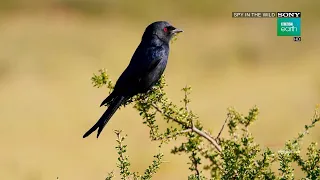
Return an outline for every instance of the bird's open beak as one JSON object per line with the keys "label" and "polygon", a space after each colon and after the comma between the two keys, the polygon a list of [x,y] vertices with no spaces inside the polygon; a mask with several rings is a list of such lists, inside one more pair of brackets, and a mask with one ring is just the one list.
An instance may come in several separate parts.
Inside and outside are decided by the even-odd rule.
{"label": "bird's open beak", "polygon": [[172,29],[172,33],[176,34],[179,33],[183,32],[183,30],[178,28],[177,28],[173,30]]}

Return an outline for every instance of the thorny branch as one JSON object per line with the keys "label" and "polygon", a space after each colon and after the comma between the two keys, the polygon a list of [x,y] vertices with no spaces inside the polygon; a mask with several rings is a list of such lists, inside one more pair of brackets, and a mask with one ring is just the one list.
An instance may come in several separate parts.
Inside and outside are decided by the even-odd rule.
{"label": "thorny branch", "polygon": [[226,123],[227,123],[229,119],[229,115],[228,115],[224,122],[224,123],[221,128],[216,138],[215,139],[216,141],[220,141],[220,139],[219,139],[222,132],[224,128]]}
{"label": "thorny branch", "polygon": [[200,130],[195,127],[194,127],[191,129],[199,135],[203,137],[209,141],[220,153],[222,150],[220,146],[216,140],[206,133]]}
{"label": "thorny branch", "polygon": [[[117,141],[119,145],[119,148],[122,149],[123,148],[123,144],[122,143],[123,137],[121,137],[121,132],[123,131],[119,130],[115,130],[115,133],[117,137]],[[125,159],[122,153],[118,154],[120,155],[120,159],[122,160],[126,160]]]}
{"label": "thorny branch", "polygon": [[[190,112],[188,107],[188,103],[190,103],[190,99],[188,98],[190,87],[189,88],[186,84],[185,88],[183,88],[184,94],[184,99],[183,99],[186,112],[187,112],[187,116],[186,118],[191,124],[191,132],[194,132],[195,125],[194,124],[194,120],[191,115],[190,117]],[[191,168],[190,166],[191,170],[195,171],[195,174],[197,178],[200,178],[200,172],[198,166],[199,163],[200,165],[200,160],[198,160],[197,155],[197,151],[194,149],[193,148],[191,156],[188,157],[191,158],[192,163],[194,167],[192,169],[192,165]],[[189,140],[193,137],[191,136],[193,135],[189,136]],[[188,135],[190,135],[189,132]]]}
{"label": "thorny branch", "polygon": [[[183,101],[185,106],[180,108],[170,102],[162,90],[166,83],[160,83],[158,87],[152,92],[146,96],[141,96],[128,102],[136,101],[138,110],[141,116],[146,120],[146,124],[152,129],[156,129],[154,134],[150,134],[152,138],[156,137],[162,139],[174,138],[185,133],[188,141],[183,143],[178,147],[173,148],[171,153],[176,154],[183,152],[192,154],[188,157],[191,161],[189,169],[194,172],[188,179],[208,179],[200,174],[203,173],[198,169],[202,163],[200,155],[210,161],[210,165],[204,164],[204,170],[210,170],[212,179],[278,179],[275,172],[271,170],[271,165],[275,162],[280,162],[279,172],[282,179],[288,179],[288,177],[294,177],[294,172],[291,163],[296,162],[307,175],[307,179],[317,179],[320,175],[318,166],[320,154],[320,150],[316,148],[316,143],[311,144],[307,152],[308,159],[302,159],[300,152],[300,141],[320,119],[317,109],[311,123],[305,126],[305,131],[292,140],[288,141],[283,149],[277,152],[272,151],[268,148],[263,151],[260,148],[254,141],[253,137],[248,130],[248,126],[257,119],[258,111],[256,107],[250,109],[248,116],[244,116],[233,108],[228,109],[228,115],[215,139],[208,130],[206,131],[193,113],[188,107],[189,99],[187,98],[189,87],[184,87],[185,97]],[[117,135],[119,141],[117,148],[119,156],[117,165],[120,169],[120,174],[123,179],[133,178],[134,179],[150,179],[159,167],[160,163],[164,162],[161,154],[156,155],[152,165],[146,170],[144,175],[142,176],[135,172],[129,172],[130,163],[124,153],[126,152],[126,145],[122,145],[123,137],[120,136],[120,131]],[[161,113],[165,120],[174,122],[180,125],[182,130],[173,126],[169,128],[163,133],[158,133],[158,127],[155,123],[155,117],[157,113]],[[109,81],[105,71],[101,71],[101,77],[95,74],[92,79],[95,86],[106,84],[109,88],[113,88],[112,83]],[[229,129],[230,138],[220,138],[224,129],[226,124]],[[114,176],[112,172],[106,178],[110,180]],[[209,143],[203,142],[204,137]],[[261,152],[262,158],[258,158]],[[223,146],[223,153],[220,152]]]}
{"label": "thorny branch", "polygon": [[[203,137],[209,141],[220,153],[222,151],[221,147],[216,140],[206,133],[200,130],[194,126],[192,127],[190,127],[186,132],[192,131]],[[186,126],[188,125],[184,122],[182,122],[170,116],[166,115],[163,115],[167,118],[181,125]],[[152,105],[156,110],[157,111],[161,114],[164,114],[160,108],[153,104]]]}
{"label": "thorny branch", "polygon": [[[123,142],[125,138],[125,136],[121,136],[121,130],[116,130],[114,131],[117,137],[116,142],[117,140],[118,146],[116,148],[118,151],[119,158],[118,159],[118,165],[117,165],[119,169],[122,176],[121,179],[125,180],[127,179],[132,175],[129,169],[130,165],[129,161],[127,156],[124,156],[124,154],[126,151],[126,145],[123,145]],[[111,173],[110,175],[112,175]]]}
{"label": "thorny branch", "polygon": [[[198,168],[198,163],[194,163],[194,169],[196,172],[197,177],[200,177],[200,172]],[[193,157],[193,161],[196,162],[197,160],[195,156],[191,156]],[[193,153],[194,153],[194,152],[193,151]]]}

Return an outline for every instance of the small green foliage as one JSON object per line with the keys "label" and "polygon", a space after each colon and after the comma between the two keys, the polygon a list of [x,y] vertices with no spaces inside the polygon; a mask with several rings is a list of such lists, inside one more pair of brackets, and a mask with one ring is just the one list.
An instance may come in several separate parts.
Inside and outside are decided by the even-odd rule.
{"label": "small green foliage", "polygon": [[163,156],[165,156],[161,153],[158,154],[154,156],[155,160],[154,159],[152,165],[151,165],[145,170],[144,175],[140,178],[144,180],[150,179],[152,178],[152,174],[153,175],[157,172],[160,167],[160,165],[162,162]]}
{"label": "small green foliage", "polygon": [[[320,121],[320,117],[317,109],[310,125],[306,125],[304,131],[295,138],[286,142],[284,148],[276,152],[268,148],[263,149],[256,143],[254,138],[250,131],[250,126],[258,119],[259,111],[257,107],[250,109],[248,115],[243,115],[233,108],[228,109],[227,117],[217,136],[213,137],[210,132],[203,127],[197,115],[189,108],[191,87],[187,86],[182,89],[184,95],[181,101],[181,105],[175,105],[166,95],[164,88],[167,86],[163,76],[153,89],[144,94],[137,95],[124,104],[134,103],[134,107],[139,113],[143,120],[143,124],[149,127],[149,136],[152,141],[158,141],[160,149],[163,143],[167,143],[180,137],[184,137],[185,141],[171,149],[171,154],[187,154],[189,158],[189,170],[192,172],[186,177],[190,180],[196,180],[215,179],[228,180],[232,179],[239,180],[263,179],[272,180],[289,180],[295,178],[294,173],[293,163],[297,164],[306,175],[303,179],[307,180],[320,179],[320,151],[316,143],[311,143],[306,151],[306,159],[303,159],[301,153],[301,140],[308,134],[310,129],[314,127],[316,123]],[[116,131],[118,145],[116,148],[118,152],[118,162],[117,166],[120,170],[121,179],[151,179],[160,167],[163,157],[162,153],[155,155],[152,163],[145,171],[143,175],[130,171],[130,163],[127,156],[125,156],[127,146],[123,144],[125,137],[120,136],[121,131]],[[95,87],[107,86],[111,91],[113,86],[105,70],[100,70],[98,75],[94,75],[92,80]],[[161,130],[157,124],[160,119],[166,122],[168,126]],[[222,131],[226,123],[229,135],[226,137],[220,137]],[[278,171],[273,171],[271,167],[275,164],[279,165]],[[210,171],[210,177],[205,177],[203,171]],[[112,172],[107,179],[114,177]]]}
{"label": "small green foliage", "polygon": [[112,180],[113,176],[114,178],[115,176],[113,171],[109,173],[108,174],[105,180]]}
{"label": "small green foliage", "polygon": [[[117,151],[118,155],[118,160],[117,167],[119,168],[121,179],[124,180],[132,179],[136,180],[140,179],[141,180],[147,180],[151,179],[154,174],[159,170],[160,166],[161,162],[162,164],[163,155],[164,154],[160,153],[154,156],[155,160],[153,160],[152,164],[146,169],[144,175],[139,175],[139,173],[137,172],[131,172],[130,169],[130,165],[131,165],[129,161],[128,156],[125,155],[127,151],[127,145],[123,144],[124,140],[126,139],[127,135],[123,136],[121,135],[122,131],[120,130],[116,130],[114,131],[117,137],[116,142],[117,140],[117,146],[115,147]],[[113,171],[109,173],[108,172],[108,177],[107,175],[106,180],[110,180],[115,176]]]}
{"label": "small green foliage", "polygon": [[316,149],[316,143],[311,143],[307,151],[307,155],[308,159],[304,161],[301,155],[301,142],[304,137],[308,134],[310,129],[314,127],[316,123],[320,121],[320,117],[319,114],[318,109],[316,109],[310,125],[305,125],[305,128],[303,132],[298,134],[298,137],[295,138],[286,142],[284,149],[278,151],[280,166],[279,170],[280,172],[280,179],[294,179],[294,170],[291,163],[296,163],[300,166],[301,170],[307,174],[306,179],[316,179],[320,178],[320,170],[319,153],[320,149]]}
{"label": "small green foliage", "polygon": [[108,86],[106,87],[111,90],[113,89],[113,84],[108,75],[106,70],[104,69],[100,69],[98,75],[94,74],[93,73],[93,77],[91,78],[93,86],[99,88],[104,86]]}
{"label": "small green foliage", "polygon": [[118,162],[117,167],[118,167],[120,171],[121,179],[125,180],[128,177],[133,174],[129,171],[130,163],[128,159],[128,156],[125,156],[125,154],[127,150],[127,145],[123,145],[123,141],[125,140],[126,136],[121,136],[121,130],[115,130],[115,134],[117,135],[117,140],[118,146],[116,146],[116,148],[118,152]]}
{"label": "small green foliage", "polygon": [[230,139],[222,139],[221,144],[224,150],[221,155],[222,161],[221,165],[223,170],[223,174],[219,178],[227,180],[228,179],[271,179],[275,176],[271,171],[270,166],[274,161],[274,153],[271,152],[271,150],[267,149],[262,152],[260,146],[254,142],[254,138],[250,132],[248,126],[256,120],[258,115],[258,109],[254,106],[249,112],[248,116],[245,116],[239,113],[233,108],[229,108],[228,117],[228,127],[230,136]]}
{"label": "small green foliage", "polygon": [[306,178],[311,179],[316,179],[320,177],[320,151],[317,147],[317,143],[313,142],[308,146],[307,157],[308,159],[304,161],[303,160],[301,157],[298,157],[297,160],[299,165],[302,169],[307,175]]}

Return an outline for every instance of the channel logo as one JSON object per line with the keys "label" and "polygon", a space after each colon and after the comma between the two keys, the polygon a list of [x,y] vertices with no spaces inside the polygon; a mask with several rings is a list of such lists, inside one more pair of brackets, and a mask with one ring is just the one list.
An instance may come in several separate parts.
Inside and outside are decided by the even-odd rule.
{"label": "channel logo", "polygon": [[301,12],[278,12],[277,15],[277,36],[301,36]]}

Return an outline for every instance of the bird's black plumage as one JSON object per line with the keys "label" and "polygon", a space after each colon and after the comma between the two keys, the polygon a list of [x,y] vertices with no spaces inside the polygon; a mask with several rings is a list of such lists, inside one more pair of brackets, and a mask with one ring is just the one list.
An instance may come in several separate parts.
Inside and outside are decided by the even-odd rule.
{"label": "bird's black plumage", "polygon": [[165,21],[158,21],[151,24],[146,28],[141,41],[134,54],[129,64],[125,70],[121,75],[117,81],[113,91],[101,104],[101,106],[108,105],[109,107],[93,127],[86,132],[83,136],[83,138],[88,136],[98,128],[97,139],[101,132],[107,123],[119,107],[131,97],[137,94],[142,93],[146,93],[160,78],[164,71],[166,67],[169,53],[169,43],[172,37],[177,33],[183,32],[181,30],[176,28],[171,25]]}

